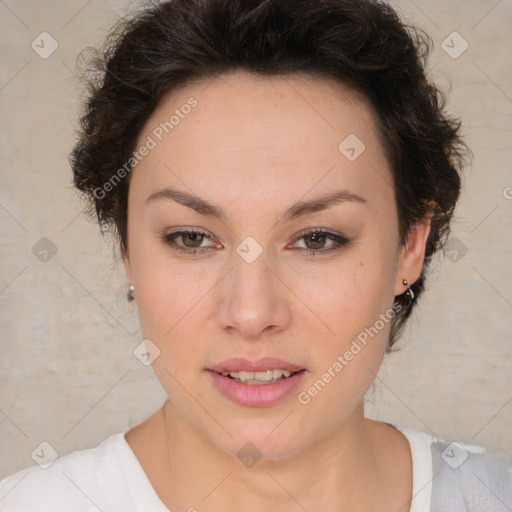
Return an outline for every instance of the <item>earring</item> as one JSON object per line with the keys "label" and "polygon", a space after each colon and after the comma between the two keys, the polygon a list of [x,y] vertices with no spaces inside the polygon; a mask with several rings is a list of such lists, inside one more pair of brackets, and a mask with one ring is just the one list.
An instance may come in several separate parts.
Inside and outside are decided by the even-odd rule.
{"label": "earring", "polygon": [[131,284],[130,283],[127,294],[127,298],[128,302],[129,302],[133,301],[135,297],[134,296],[134,289],[135,289],[133,285]]}
{"label": "earring", "polygon": [[[409,286],[406,292],[406,296],[408,297],[410,302],[412,302],[415,296],[415,295],[411,287],[412,286]],[[403,279],[403,284],[404,286],[408,286],[408,281],[405,279]]]}

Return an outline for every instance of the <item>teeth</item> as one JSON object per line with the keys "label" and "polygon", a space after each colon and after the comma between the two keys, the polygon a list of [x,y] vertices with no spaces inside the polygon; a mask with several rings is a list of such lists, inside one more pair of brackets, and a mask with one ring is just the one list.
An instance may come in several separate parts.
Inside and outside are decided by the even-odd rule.
{"label": "teeth", "polygon": [[269,382],[274,380],[278,380],[282,378],[288,378],[292,373],[291,371],[279,369],[271,369],[261,372],[250,372],[246,371],[234,372],[222,372],[222,376],[229,376],[235,379],[245,382],[253,381],[260,382]]}

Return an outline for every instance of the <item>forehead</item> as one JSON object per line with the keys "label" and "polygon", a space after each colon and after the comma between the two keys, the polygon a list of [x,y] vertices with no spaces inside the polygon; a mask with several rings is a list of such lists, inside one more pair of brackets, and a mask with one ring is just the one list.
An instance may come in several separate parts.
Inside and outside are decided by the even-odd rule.
{"label": "forehead", "polygon": [[150,137],[156,145],[136,168],[133,178],[147,189],[170,184],[180,176],[196,190],[198,186],[204,191],[221,191],[228,182],[233,190],[238,182],[245,190],[266,190],[285,187],[300,197],[314,187],[328,189],[341,184],[348,186],[357,194],[370,187],[377,193],[387,192],[381,187],[390,188],[389,170],[383,149],[377,135],[376,118],[369,102],[364,95],[339,81],[300,74],[270,77],[237,71],[210,79],[189,83],[165,96],[147,123],[139,138],[139,146]]}

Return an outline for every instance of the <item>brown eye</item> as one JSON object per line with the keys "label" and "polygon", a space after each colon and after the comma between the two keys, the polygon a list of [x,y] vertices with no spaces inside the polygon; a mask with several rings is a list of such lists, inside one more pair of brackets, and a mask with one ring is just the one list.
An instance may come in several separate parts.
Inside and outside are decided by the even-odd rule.
{"label": "brown eye", "polygon": [[306,256],[311,256],[323,254],[331,252],[346,246],[350,243],[349,239],[340,233],[327,231],[322,229],[315,228],[311,228],[299,234],[292,248],[303,250]]}
{"label": "brown eye", "polygon": [[[317,233],[313,233],[308,235],[304,236],[304,240],[306,241],[305,245],[306,245],[308,249],[323,249],[327,238],[325,234]],[[308,244],[308,240],[310,241]]]}
{"label": "brown eye", "polygon": [[195,248],[200,247],[202,242],[205,237],[206,236],[198,233],[183,233],[180,235],[183,243],[186,247],[191,248]]}
{"label": "brown eye", "polygon": [[216,247],[213,245],[205,245],[204,242],[212,239],[208,234],[194,230],[187,230],[185,231],[178,231],[165,235],[163,238],[166,244],[177,251],[190,254],[194,254],[197,252],[204,252]]}

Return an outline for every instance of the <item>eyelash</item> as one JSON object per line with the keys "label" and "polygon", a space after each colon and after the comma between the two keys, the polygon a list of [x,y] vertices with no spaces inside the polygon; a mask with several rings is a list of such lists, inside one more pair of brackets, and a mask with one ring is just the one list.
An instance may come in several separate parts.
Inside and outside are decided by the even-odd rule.
{"label": "eyelash", "polygon": [[[315,234],[323,236],[335,243],[332,246],[326,249],[312,250],[314,249],[298,249],[303,250],[306,256],[311,257],[341,249],[349,244],[350,240],[340,233],[329,231],[319,228],[310,228],[299,233],[295,239],[295,243],[299,240],[309,235]],[[183,235],[189,234],[202,236],[207,240],[211,240],[212,237],[205,233],[194,229],[187,229],[170,233],[162,237],[166,244],[173,249],[185,254],[193,255],[199,252],[204,252],[202,248],[185,248],[174,243],[175,239]]]}

